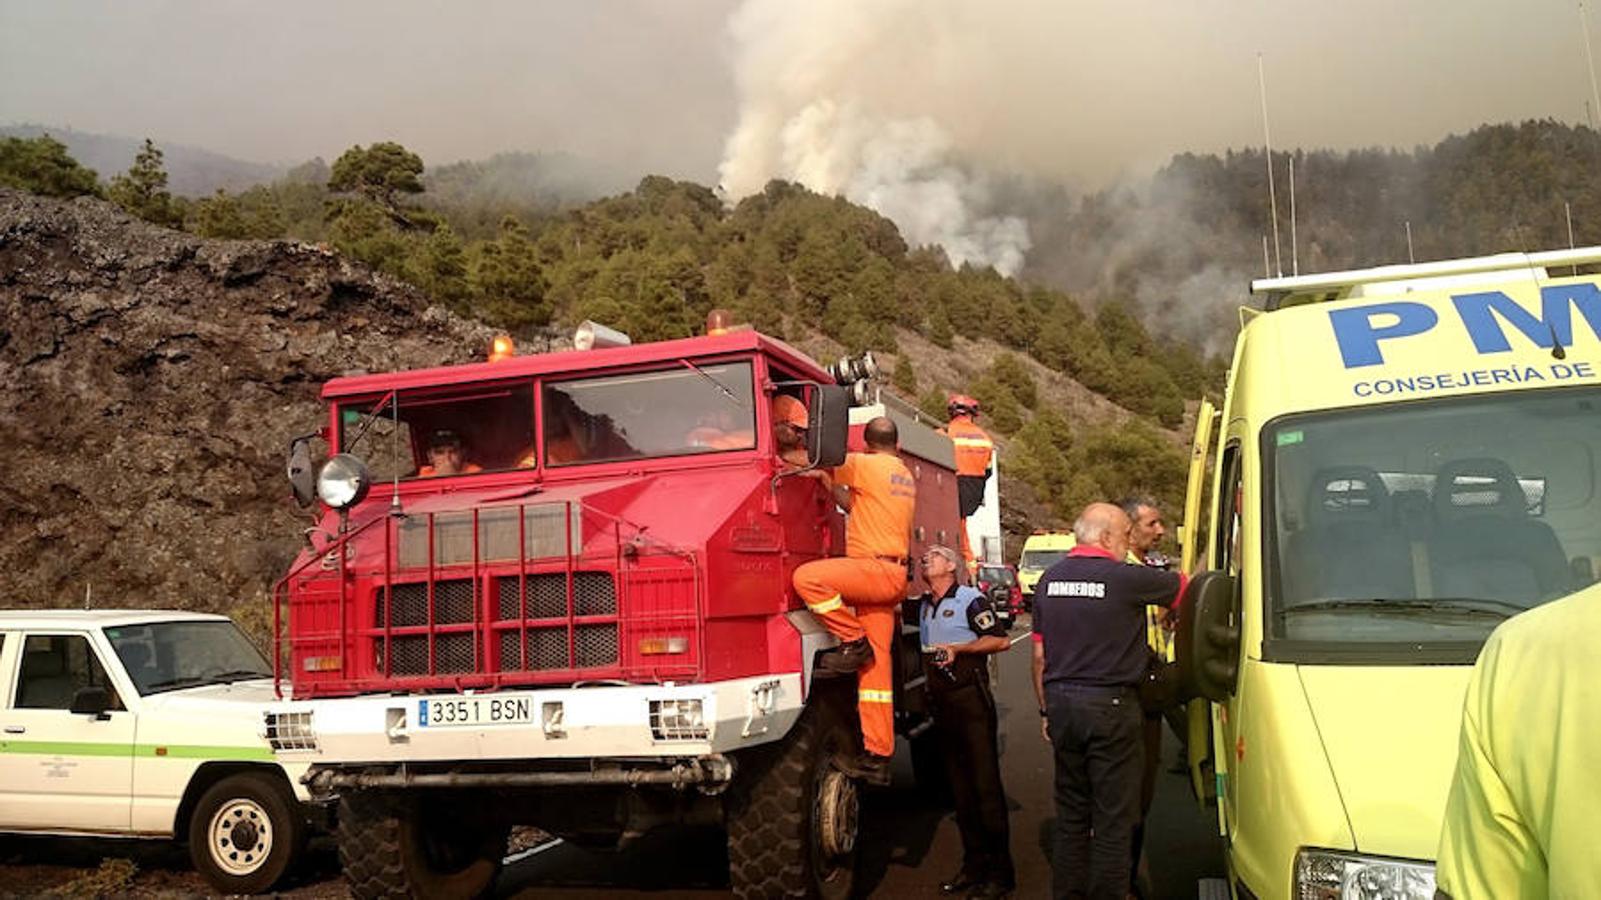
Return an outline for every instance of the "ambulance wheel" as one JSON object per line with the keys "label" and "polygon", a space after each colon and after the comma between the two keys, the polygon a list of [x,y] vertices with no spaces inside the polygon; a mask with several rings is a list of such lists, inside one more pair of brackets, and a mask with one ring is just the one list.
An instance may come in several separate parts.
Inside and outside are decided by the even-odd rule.
{"label": "ambulance wheel", "polygon": [[227,894],[261,894],[273,887],[298,858],[307,838],[306,824],[286,786],[277,778],[263,772],[248,772],[224,778],[203,792],[190,817],[188,839],[190,855],[196,869],[217,891]]}
{"label": "ambulance wheel", "polygon": [[910,755],[918,794],[937,809],[951,809],[954,805],[954,797],[950,787],[949,776],[935,730],[931,728],[922,734],[910,740]]}
{"label": "ambulance wheel", "polygon": [[834,756],[856,754],[859,739],[841,709],[849,701],[817,692],[788,736],[774,746],[749,753],[740,764],[741,776],[730,796],[726,817],[731,885],[735,896],[743,898],[791,898],[809,900],[850,897],[855,878],[857,823],[857,785],[831,764]]}
{"label": "ambulance wheel", "polygon": [[475,819],[471,810],[461,809],[457,815],[447,808],[429,808],[376,792],[357,791],[341,797],[338,813],[337,842],[341,866],[352,895],[357,898],[389,898],[414,897],[447,900],[478,897],[488,892],[499,872],[506,854],[509,827]]}

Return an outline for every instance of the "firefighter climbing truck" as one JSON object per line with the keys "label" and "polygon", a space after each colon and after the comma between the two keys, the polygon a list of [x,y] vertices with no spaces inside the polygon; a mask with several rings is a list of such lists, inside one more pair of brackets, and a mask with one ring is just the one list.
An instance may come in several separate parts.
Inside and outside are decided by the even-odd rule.
{"label": "firefighter climbing truck", "polygon": [[[290,474],[297,497],[317,515],[301,553],[274,593],[281,701],[266,718],[267,733],[281,759],[308,763],[312,797],[336,806],[338,842],[346,877],[355,896],[470,896],[488,889],[501,863],[511,827],[526,824],[586,846],[617,846],[657,825],[708,824],[726,829],[732,888],[743,896],[846,896],[853,881],[859,786],[835,764],[860,748],[853,680],[813,674],[816,655],[836,643],[796,598],[789,580],[796,565],[843,550],[843,515],[811,469],[838,465],[870,412],[896,418],[920,495],[911,556],[928,544],[957,542],[957,505],[951,443],[897,405],[862,408],[872,367],[863,357],[824,367],[782,342],[746,329],[688,339],[523,356],[443,368],[338,378],[326,384],[327,425],[291,445]],[[912,739],[914,768],[939,763],[917,737],[927,726],[914,628],[904,624],[897,652],[897,722]],[[808,409],[805,468],[779,460],[770,405],[780,393],[795,396]],[[312,474],[311,447],[320,437],[329,456]]]}

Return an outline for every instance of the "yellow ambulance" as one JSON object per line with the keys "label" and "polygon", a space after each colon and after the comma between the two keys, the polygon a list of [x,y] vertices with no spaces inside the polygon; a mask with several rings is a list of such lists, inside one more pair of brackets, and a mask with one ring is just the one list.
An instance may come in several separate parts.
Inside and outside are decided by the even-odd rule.
{"label": "yellow ambulance", "polygon": [[1062,559],[1075,544],[1072,533],[1041,532],[1037,531],[1025,539],[1018,565],[1019,584],[1026,606],[1031,609],[1034,587],[1046,569]]}
{"label": "yellow ambulance", "polygon": [[1245,310],[1221,411],[1204,404],[1198,420],[1185,522],[1198,522],[1204,488],[1212,510],[1203,529],[1185,529],[1184,566],[1204,569],[1188,593],[1176,637],[1181,672],[1204,699],[1191,707],[1191,764],[1197,792],[1214,795],[1226,843],[1228,884],[1203,885],[1203,894],[1263,898],[1430,898],[1444,806],[1455,763],[1464,690],[1475,656],[1496,624],[1529,608],[1577,592],[1596,592],[1601,530],[1601,277],[1574,273],[1601,263],[1600,248],[1499,256],[1260,281],[1251,285],[1264,310]]}

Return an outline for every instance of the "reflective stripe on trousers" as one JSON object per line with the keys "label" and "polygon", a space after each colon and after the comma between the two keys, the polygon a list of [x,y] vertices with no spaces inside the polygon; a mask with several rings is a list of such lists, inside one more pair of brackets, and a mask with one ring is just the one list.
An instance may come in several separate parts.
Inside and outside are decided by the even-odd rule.
{"label": "reflective stripe on trousers", "polygon": [[[894,748],[892,643],[896,625],[896,613],[906,594],[906,568],[884,559],[829,558],[806,563],[794,570],[793,583],[802,600],[829,632],[843,642],[866,637],[873,651],[873,659],[859,673],[858,710],[865,747],[870,753],[891,756]],[[847,602],[856,608],[854,613],[845,606]]]}

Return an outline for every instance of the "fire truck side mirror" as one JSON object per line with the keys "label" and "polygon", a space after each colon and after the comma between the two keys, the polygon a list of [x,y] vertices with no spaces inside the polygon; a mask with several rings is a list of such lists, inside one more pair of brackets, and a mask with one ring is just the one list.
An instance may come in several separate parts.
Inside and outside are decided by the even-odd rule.
{"label": "fire truck side mirror", "polygon": [[315,482],[315,471],[312,463],[309,442],[311,436],[302,436],[292,440],[287,466],[287,473],[295,500],[302,508],[310,506],[316,497]]}
{"label": "fire truck side mirror", "polygon": [[820,468],[835,468],[845,461],[849,427],[850,396],[847,388],[835,385],[818,385],[813,392],[813,401],[809,410],[808,454],[812,464]]}

